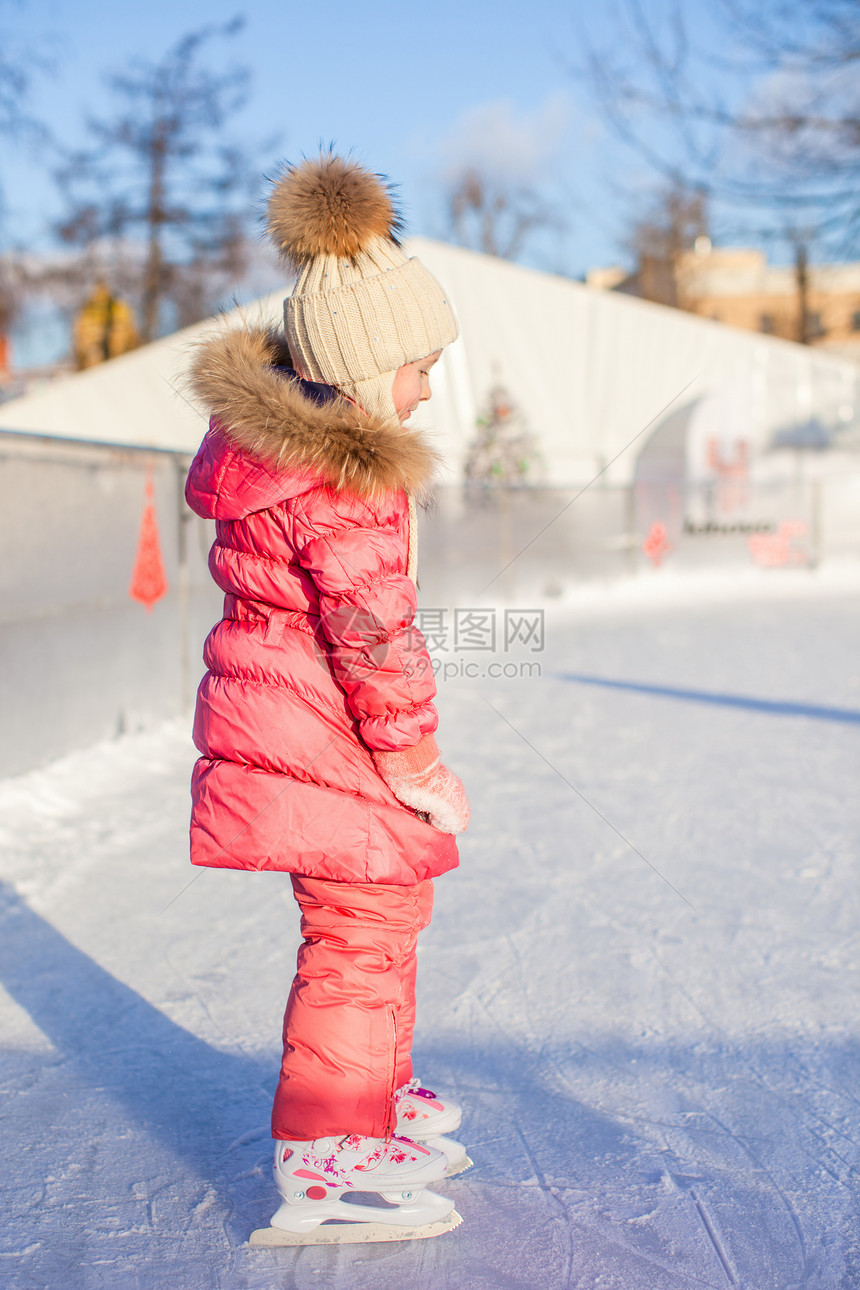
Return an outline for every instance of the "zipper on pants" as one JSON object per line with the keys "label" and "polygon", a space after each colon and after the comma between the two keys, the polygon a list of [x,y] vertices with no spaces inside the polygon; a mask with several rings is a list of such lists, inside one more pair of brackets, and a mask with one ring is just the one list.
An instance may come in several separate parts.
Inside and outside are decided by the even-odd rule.
{"label": "zipper on pants", "polygon": [[395,1086],[397,1063],[397,1029],[396,1010],[393,1006],[389,1006],[388,1011],[389,1033],[389,1061],[387,1075],[385,1121],[385,1140],[389,1141],[396,1127],[396,1117],[394,1103]]}

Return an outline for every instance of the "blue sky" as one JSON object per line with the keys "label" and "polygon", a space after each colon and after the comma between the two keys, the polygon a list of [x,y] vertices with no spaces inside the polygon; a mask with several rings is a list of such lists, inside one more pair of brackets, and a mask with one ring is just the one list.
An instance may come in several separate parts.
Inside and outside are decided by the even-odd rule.
{"label": "blue sky", "polygon": [[[521,259],[537,268],[579,276],[594,265],[630,262],[623,241],[635,214],[651,204],[659,180],[643,158],[620,143],[604,123],[576,69],[584,60],[583,33],[636,64],[636,44],[624,27],[630,20],[620,0],[441,0],[411,7],[402,0],[330,1],[220,0],[0,0],[0,39],[6,48],[39,55],[46,69],[32,75],[30,107],[67,147],[84,145],[86,115],[110,114],[106,77],[137,57],[154,63],[186,33],[243,16],[246,25],[234,38],[213,40],[205,51],[206,65],[218,70],[236,64],[251,72],[250,100],[228,130],[232,139],[249,143],[277,135],[280,142],[260,158],[262,207],[262,172],[273,174],[280,159],[295,159],[331,142],[398,182],[409,233],[449,236],[442,195],[446,179],[458,164],[477,162],[499,176],[535,186],[562,221],[532,241]],[[45,248],[60,207],[48,157],[28,144],[10,147],[5,139],[0,171],[7,206],[6,235],[17,246]],[[700,54],[696,75],[710,78],[707,95],[725,94],[736,104],[762,82],[749,72],[749,51],[736,41],[714,0],[681,0],[681,10]],[[712,209],[716,240],[747,241],[756,222],[716,204]],[[667,35],[675,0],[640,0],[641,11]],[[648,144],[670,138],[672,126],[648,124]],[[781,0],[763,0],[762,13],[779,13]],[[771,237],[768,251],[784,259],[785,248]],[[738,155],[728,143],[723,156],[731,168]]]}
{"label": "blue sky", "polygon": [[[616,260],[625,212],[603,182],[609,173],[634,189],[646,181],[646,170],[631,157],[622,157],[594,113],[573,72],[582,6],[540,0],[527,5],[509,0],[442,0],[414,7],[388,0],[368,3],[237,3],[233,0],[154,0],[150,4],[93,0],[0,0],[0,30],[17,46],[38,50],[51,64],[49,72],[33,77],[31,106],[69,146],[83,142],[83,121],[108,106],[103,77],[135,56],[156,60],[185,32],[244,13],[247,25],[232,41],[213,42],[210,55],[214,65],[246,65],[252,73],[251,98],[230,133],[250,140],[278,133],[282,138],[270,161],[306,153],[331,140],[398,181],[411,232],[442,236],[446,230],[439,195],[446,174],[457,161],[480,158],[519,179],[538,181],[567,218],[568,230],[545,235],[529,257],[537,267],[578,274],[591,264]],[[7,148],[3,171],[11,228],[19,241],[42,243],[58,202],[44,162],[30,147]]]}

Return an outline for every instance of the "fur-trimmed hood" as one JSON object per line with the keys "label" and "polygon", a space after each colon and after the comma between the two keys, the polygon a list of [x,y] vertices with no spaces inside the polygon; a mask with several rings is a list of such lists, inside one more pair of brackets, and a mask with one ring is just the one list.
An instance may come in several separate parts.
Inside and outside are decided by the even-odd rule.
{"label": "fur-trimmed hood", "polygon": [[277,334],[260,329],[238,329],[221,333],[200,343],[187,378],[191,393],[208,409],[227,445],[259,463],[258,483],[263,475],[283,498],[322,483],[369,498],[391,490],[417,494],[426,492],[439,459],[420,432],[372,418],[327,387],[315,386],[283,372],[291,363],[283,341]]}

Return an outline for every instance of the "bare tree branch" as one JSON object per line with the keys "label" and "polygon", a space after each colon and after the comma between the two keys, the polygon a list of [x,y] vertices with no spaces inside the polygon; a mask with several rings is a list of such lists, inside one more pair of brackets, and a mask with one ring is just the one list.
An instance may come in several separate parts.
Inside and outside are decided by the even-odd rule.
{"label": "bare tree branch", "polygon": [[[138,60],[109,80],[118,107],[115,115],[87,123],[94,146],[68,157],[56,175],[69,207],[56,229],[63,242],[80,248],[86,277],[94,260],[109,264],[114,287],[129,291],[139,304],[141,339],[152,340],[168,322],[184,324],[204,315],[218,293],[241,275],[246,243],[243,220],[256,170],[245,151],[221,140],[222,129],[246,100],[249,77],[245,68],[215,74],[201,59],[211,39],[236,35],[240,19],[220,27],[209,26],[183,36],[157,64]],[[173,315],[168,321],[164,306],[172,304]]]}
{"label": "bare tree branch", "polygon": [[[29,110],[28,96],[34,74],[46,69],[46,61],[34,50],[17,46],[6,20],[0,27],[0,139],[15,144],[27,143],[31,146],[44,146],[50,138],[47,129]],[[0,173],[0,337],[5,336],[23,311],[27,292],[26,276],[18,252],[10,248],[7,223],[7,210],[2,173]],[[9,9],[8,0],[0,0],[0,11]]]}
{"label": "bare tree branch", "polygon": [[452,234],[459,244],[504,259],[517,259],[530,236],[539,229],[564,226],[559,216],[539,195],[533,186],[492,177],[477,166],[466,166],[452,181],[447,194],[448,217]]}
{"label": "bare tree branch", "polygon": [[[716,53],[691,39],[689,19],[678,0],[661,19],[640,0],[614,0],[612,45],[598,46],[586,30],[583,41],[586,77],[602,112],[618,136],[670,184],[692,186],[725,203],[748,209],[759,222],[768,210],[773,215],[772,233],[802,222],[806,241],[824,239],[842,254],[855,252],[860,234],[860,81],[855,70],[860,57],[860,2],[850,0],[715,0],[714,13],[722,19],[726,53]],[[718,75],[721,66],[734,68],[732,76]]]}

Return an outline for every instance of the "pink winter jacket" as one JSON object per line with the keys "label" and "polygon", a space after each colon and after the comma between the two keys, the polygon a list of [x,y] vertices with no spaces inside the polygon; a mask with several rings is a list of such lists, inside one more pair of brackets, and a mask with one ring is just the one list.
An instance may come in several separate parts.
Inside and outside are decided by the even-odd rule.
{"label": "pink winter jacket", "polygon": [[416,588],[406,573],[409,535],[407,491],[427,486],[434,456],[418,433],[374,422],[327,388],[299,382],[275,365],[285,360],[266,332],[226,332],[202,347],[192,368],[191,388],[212,412],[212,421],[187,478],[186,499],[196,514],[216,520],[216,538],[209,559],[211,574],[225,594],[224,616],[204,644],[205,675],[198,692],[193,738],[200,753],[192,783],[191,859],[194,864],[231,868],[283,870],[326,879],[408,885],[449,870],[459,863],[455,839],[438,831],[395,798],[377,771],[370,750],[409,748],[437,726],[434,677],[424,640],[413,626]]}

